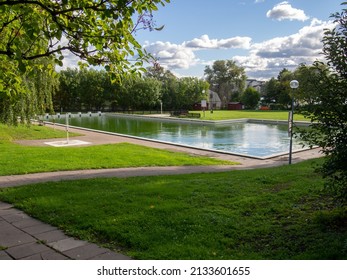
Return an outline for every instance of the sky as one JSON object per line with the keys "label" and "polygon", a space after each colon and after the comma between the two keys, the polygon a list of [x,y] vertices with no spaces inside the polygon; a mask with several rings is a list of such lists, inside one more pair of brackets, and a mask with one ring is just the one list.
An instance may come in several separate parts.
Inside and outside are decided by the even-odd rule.
{"label": "sky", "polygon": [[[203,78],[206,66],[211,66],[215,60],[234,60],[236,64],[243,67],[249,79],[267,80],[278,75],[281,70],[286,68],[292,71],[302,63],[309,65],[318,60],[323,61],[322,50],[323,29],[332,29],[334,25],[330,14],[343,10],[341,4],[344,0],[290,0],[286,1],[276,0],[173,0],[163,7],[159,5],[159,10],[153,13],[157,27],[165,26],[161,31],[139,30],[135,36],[136,40],[149,52],[158,59],[159,64],[179,77],[194,77]],[[68,55],[64,61],[64,68],[76,65],[77,59]]]}
{"label": "sky", "polygon": [[190,76],[203,78],[206,65],[212,65],[215,60],[233,60],[240,66],[244,67],[248,78],[266,80],[276,76],[284,67],[292,71],[301,63],[310,64],[316,60],[325,60],[321,53],[323,32],[325,28],[333,29],[331,14],[342,10],[342,0],[292,0],[288,1],[274,0],[171,0],[171,2],[154,13],[154,19],[158,27],[164,25],[163,31],[151,31],[145,30],[137,33],[135,37],[144,48],[158,58],[160,65],[169,70],[179,77]]}

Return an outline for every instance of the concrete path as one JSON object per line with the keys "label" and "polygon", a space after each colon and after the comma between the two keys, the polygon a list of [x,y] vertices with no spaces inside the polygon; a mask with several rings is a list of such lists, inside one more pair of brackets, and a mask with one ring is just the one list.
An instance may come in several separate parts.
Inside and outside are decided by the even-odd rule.
{"label": "concrete path", "polygon": [[[88,242],[75,239],[65,235],[62,231],[33,218],[9,204],[0,202],[0,260],[24,259],[37,260],[66,260],[71,259],[90,260],[126,260],[130,258]],[[70,130],[84,135],[76,138],[83,141],[89,142],[93,145],[126,142],[163,149],[184,152],[238,162],[240,165],[207,166],[159,167],[126,168],[112,169],[67,171],[7,176],[0,176],[0,188],[12,187],[35,183],[66,180],[113,177],[153,176],[164,175],[221,172],[243,169],[261,168],[288,164],[288,156],[281,156],[270,159],[263,160],[211,152],[142,140],[75,129]],[[293,163],[321,156],[318,148],[293,154]],[[47,140],[17,141],[23,145],[44,145]]]}

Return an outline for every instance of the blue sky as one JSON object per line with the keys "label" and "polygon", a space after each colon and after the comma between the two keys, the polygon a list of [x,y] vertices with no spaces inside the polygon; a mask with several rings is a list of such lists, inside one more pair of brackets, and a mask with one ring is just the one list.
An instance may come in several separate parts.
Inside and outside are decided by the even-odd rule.
{"label": "blue sky", "polygon": [[317,59],[324,60],[321,56],[323,29],[333,27],[330,16],[334,12],[341,11],[341,0],[292,0],[288,1],[274,0],[172,0],[165,7],[161,7],[154,15],[157,26],[166,25],[162,31],[140,31],[136,36],[137,40],[150,52],[158,58],[161,65],[180,77],[189,76],[203,77],[205,65],[212,65],[213,61],[230,59],[235,60],[237,64],[244,67],[249,78],[266,79],[277,76],[282,68],[294,69],[301,63],[310,64]]}

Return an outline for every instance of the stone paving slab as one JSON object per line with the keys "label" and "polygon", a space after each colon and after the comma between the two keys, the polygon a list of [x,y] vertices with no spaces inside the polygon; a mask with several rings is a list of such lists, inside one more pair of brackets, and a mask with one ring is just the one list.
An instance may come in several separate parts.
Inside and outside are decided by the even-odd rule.
{"label": "stone paving slab", "polygon": [[88,243],[85,241],[77,240],[73,238],[68,238],[54,242],[48,243],[48,245],[58,251],[62,252],[78,247],[86,245]]}
{"label": "stone paving slab", "polygon": [[33,219],[29,217],[28,218],[17,221],[11,224],[20,229],[22,229],[35,226],[42,224],[40,221]]}
{"label": "stone paving slab", "polygon": [[0,260],[10,260],[14,259],[29,260],[65,260],[74,259],[83,260],[87,259],[102,260],[128,260],[130,258],[121,254],[116,253],[92,243],[72,238],[66,235],[60,230],[55,227],[51,226],[29,216],[23,212],[14,208],[11,204],[0,202]]}
{"label": "stone paving slab", "polygon": [[73,259],[82,260],[89,259],[108,252],[109,250],[100,247],[94,244],[88,243],[85,244],[85,245],[72,249],[65,251],[64,252],[65,255]]}
{"label": "stone paving slab", "polygon": [[24,228],[22,230],[25,232],[30,234],[31,235],[43,233],[56,230],[57,228],[47,224],[41,223],[43,222],[38,221],[39,223],[33,226]]}
{"label": "stone paving slab", "polygon": [[19,210],[14,208],[9,208],[11,209],[4,209],[0,210],[0,216],[5,220],[11,223],[12,222],[18,221],[27,218],[31,216],[29,216],[23,212]]}
{"label": "stone paving slab", "polygon": [[43,252],[36,254],[23,258],[21,259],[24,260],[69,260],[69,258],[55,251],[46,251],[44,252]]}
{"label": "stone paving slab", "polygon": [[57,229],[57,230],[50,231],[42,233],[37,234],[33,234],[34,237],[43,242],[48,243],[52,243],[61,240],[66,239],[67,237],[63,232],[63,231]]}
{"label": "stone paving slab", "polygon": [[15,246],[32,242],[36,241],[36,239],[29,235],[23,232],[10,224],[6,222],[2,221],[1,223],[0,221],[0,245],[4,247],[8,247]]}
{"label": "stone paving slab", "polygon": [[6,249],[6,252],[15,259],[21,259],[35,254],[40,253],[47,251],[51,251],[54,252],[53,250],[46,246],[42,244],[37,243],[35,239],[35,241],[34,243],[30,243],[17,246]]}

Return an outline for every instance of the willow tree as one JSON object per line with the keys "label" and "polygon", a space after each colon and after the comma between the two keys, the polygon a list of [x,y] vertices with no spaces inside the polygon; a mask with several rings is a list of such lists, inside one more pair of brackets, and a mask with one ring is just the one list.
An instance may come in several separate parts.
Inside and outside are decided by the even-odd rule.
{"label": "willow tree", "polygon": [[[65,57],[72,54],[78,57],[81,65],[102,66],[111,73],[114,79],[118,78],[125,73],[134,72],[142,69],[143,62],[149,58],[135,38],[135,33],[141,29],[155,30],[154,23],[152,19],[152,12],[158,9],[159,4],[164,5],[171,0],[70,0],[44,0],[8,1],[0,1],[0,60],[1,64],[0,85],[0,99],[2,120],[7,120],[21,111],[29,112],[28,108],[21,108],[20,104],[26,106],[25,98],[30,88],[26,82],[27,78],[38,73],[45,73],[53,76],[55,64],[62,65]],[[43,103],[41,107],[47,107]]]}

